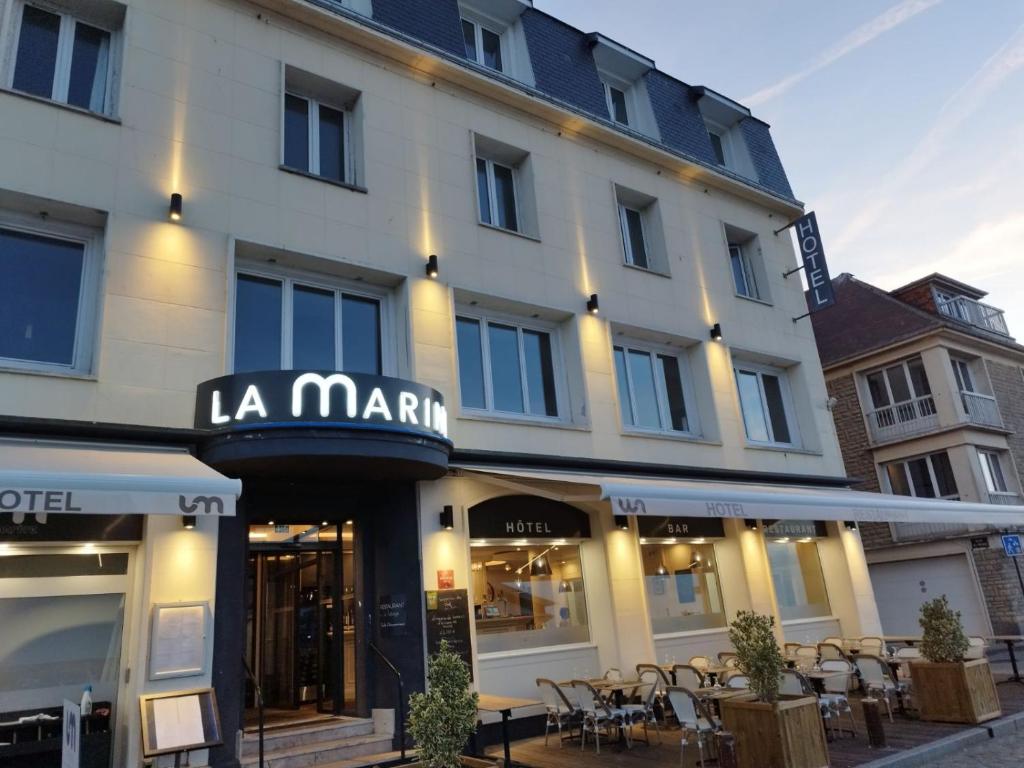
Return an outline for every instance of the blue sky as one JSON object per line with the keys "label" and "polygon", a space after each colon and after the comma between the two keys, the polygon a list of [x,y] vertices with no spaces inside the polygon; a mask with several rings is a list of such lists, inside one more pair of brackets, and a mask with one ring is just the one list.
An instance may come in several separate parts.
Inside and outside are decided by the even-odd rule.
{"label": "blue sky", "polygon": [[848,272],[888,290],[936,270],[988,291],[987,302],[1006,310],[1011,332],[1024,341],[1024,0],[630,0],[535,0],[535,6],[587,31],[598,31],[653,58],[661,69],[689,83],[706,85],[742,102],[773,126],[773,135],[796,195],[818,214],[832,275]]}

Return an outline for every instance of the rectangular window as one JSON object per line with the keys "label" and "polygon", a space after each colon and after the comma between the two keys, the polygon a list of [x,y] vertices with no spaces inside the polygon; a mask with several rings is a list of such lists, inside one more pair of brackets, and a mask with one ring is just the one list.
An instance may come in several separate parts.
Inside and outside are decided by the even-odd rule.
{"label": "rectangular window", "polygon": [[350,112],[332,107],[311,99],[291,93],[285,93],[284,133],[284,165],[290,168],[347,184],[353,180],[349,160],[349,126]]}
{"label": "rectangular window", "polygon": [[832,613],[821,567],[817,543],[811,539],[792,541],[787,538],[766,541],[766,543],[773,584],[782,621],[828,616]]}
{"label": "rectangular window", "polygon": [[793,431],[790,420],[791,402],[784,373],[745,367],[735,368],[738,392],[747,438],[753,443],[794,444]]}
{"label": "rectangular window", "polygon": [[476,161],[477,168],[478,196],[480,218],[484,223],[513,231],[519,231],[518,215],[514,169],[496,162],[478,157]]}
{"label": "rectangular window", "polygon": [[709,129],[708,133],[716,163],[722,166],[726,166],[726,159],[724,143],[724,139],[722,135]]}
{"label": "rectangular window", "polygon": [[81,373],[90,370],[94,312],[98,285],[98,249],[96,236],[77,227],[55,225],[45,232],[0,225],[0,364],[8,367]]}
{"label": "rectangular window", "polygon": [[991,493],[1008,493],[1009,491],[1002,468],[1000,454],[993,451],[979,451],[979,456],[981,460],[982,472],[985,479],[987,490]]}
{"label": "rectangular window", "polygon": [[577,544],[532,541],[524,545],[481,546],[474,543],[471,548],[471,577],[478,650],[481,654],[590,642],[589,622],[580,548]]}
{"label": "rectangular window", "polygon": [[650,267],[642,212],[635,209],[619,203],[619,211],[620,229],[622,234],[626,263],[635,266],[646,269]]}
{"label": "rectangular window", "polygon": [[459,316],[456,321],[460,382],[461,401],[464,408],[545,418],[557,418],[559,414],[558,389],[555,346],[551,332],[487,319]]}
{"label": "rectangular window", "polygon": [[655,430],[667,432],[692,433],[691,423],[687,411],[687,397],[684,390],[687,379],[684,360],[674,355],[638,348],[617,345],[613,349],[621,414],[624,426],[629,428]]}
{"label": "rectangular window", "polygon": [[709,629],[726,626],[726,616],[722,599],[714,544],[678,543],[673,540],[666,543],[641,543],[641,552],[649,614],[653,635]]}
{"label": "rectangular window", "polygon": [[605,90],[607,105],[612,120],[620,124],[628,126],[630,124],[627,106],[626,93],[621,89],[609,84],[605,84]]}
{"label": "rectangular window", "polygon": [[889,463],[883,466],[891,494],[927,498],[937,498],[949,500],[959,500],[959,495],[950,461],[945,451],[917,458]]}
{"label": "rectangular window", "polygon": [[957,384],[961,392],[976,392],[973,377],[971,372],[970,365],[967,361],[955,358],[951,360]]}
{"label": "rectangular window", "polygon": [[757,283],[750,258],[745,245],[730,242],[728,246],[731,268],[737,294],[750,298],[760,299]]}
{"label": "rectangular window", "polygon": [[321,370],[376,374],[382,374],[382,298],[356,294],[336,285],[288,275],[258,274],[239,272],[236,278],[234,335],[234,373],[268,370]]}
{"label": "rectangular window", "polygon": [[19,3],[14,12],[20,11],[20,21],[10,83],[13,89],[72,105],[97,113],[108,113],[111,70],[111,48],[112,32],[86,23],[68,14],[45,10],[29,4]]}
{"label": "rectangular window", "polygon": [[466,57],[484,66],[500,72],[503,71],[501,44],[501,38],[499,34],[471,20],[462,19],[462,26]]}

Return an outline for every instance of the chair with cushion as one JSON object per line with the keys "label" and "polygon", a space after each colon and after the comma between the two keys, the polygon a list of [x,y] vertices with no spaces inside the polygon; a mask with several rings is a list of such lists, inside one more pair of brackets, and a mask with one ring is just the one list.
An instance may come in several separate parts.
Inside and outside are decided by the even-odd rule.
{"label": "chair with cushion", "polygon": [[853,664],[844,659],[826,659],[821,662],[821,669],[825,672],[844,672],[848,674],[824,678],[821,683],[825,691],[819,695],[819,699],[825,702],[834,716],[837,724],[843,714],[848,715],[851,723],[850,734],[856,736],[854,716],[849,701],[849,690],[855,671]]}
{"label": "chair with cushion", "polygon": [[717,654],[718,661],[721,665],[725,666],[729,666],[729,659],[735,659],[738,655],[733,651],[722,651]]}
{"label": "chair with cushion", "polygon": [[642,663],[636,665],[637,678],[643,683],[652,683],[654,687],[654,702],[660,706],[664,716],[666,713],[666,705],[665,692],[672,683],[662,668],[654,664]]}
{"label": "chair with cushion", "polygon": [[893,719],[890,697],[894,693],[900,701],[909,690],[909,685],[905,682],[895,680],[887,663],[880,657],[862,653],[856,657],[855,664],[865,690],[869,697],[873,693],[879,693],[884,701],[891,723]]}
{"label": "chair with cushion", "polygon": [[741,673],[735,673],[729,675],[725,682],[725,687],[733,689],[744,689],[749,688],[749,677]]}
{"label": "chair with cushion", "polygon": [[637,722],[643,722],[646,743],[650,743],[649,739],[648,724],[653,723],[660,743],[661,739],[660,726],[656,714],[655,703],[658,698],[658,687],[656,679],[648,673],[648,678],[642,680],[633,690],[633,696],[639,699],[639,702],[626,704],[622,708],[626,714],[630,728]]}
{"label": "chair with cushion", "polygon": [[881,657],[885,657],[885,649],[883,641],[880,637],[869,636],[860,638],[859,643],[859,653]]}
{"label": "chair with cushion", "polygon": [[576,703],[581,715],[581,751],[583,750],[588,732],[594,734],[596,754],[600,754],[600,735],[603,730],[609,738],[613,729],[617,729],[629,745],[629,737],[627,728],[629,724],[629,716],[624,709],[611,707],[588,681],[574,679],[571,684],[575,697]]}
{"label": "chair with cushion", "polygon": [[578,719],[577,710],[563,690],[551,679],[537,678],[536,683],[540,691],[541,697],[545,707],[547,716],[545,727],[545,746],[547,746],[550,728],[557,728],[560,748],[564,739],[562,734],[564,728],[568,729],[571,739],[573,723]]}
{"label": "chair with cushion", "polygon": [[695,734],[699,753],[700,767],[704,768],[704,739],[712,736],[719,730],[721,726],[707,707],[690,691],[684,688],[673,686],[668,689],[667,695],[679,722],[682,731],[680,749],[681,765],[686,765],[685,752],[689,734]]}
{"label": "chair with cushion", "polygon": [[676,664],[673,668],[672,674],[675,686],[694,690],[705,686],[705,681],[704,676],[698,668],[692,665],[686,664]]}
{"label": "chair with cushion", "polygon": [[803,645],[800,643],[792,642],[788,642],[784,644],[784,655],[789,658],[792,658],[795,654],[796,650]]}
{"label": "chair with cushion", "polygon": [[813,697],[818,703],[820,715],[831,731],[832,712],[828,703],[820,698],[806,677],[796,670],[788,669],[783,671],[780,681],[779,693],[783,695]]}

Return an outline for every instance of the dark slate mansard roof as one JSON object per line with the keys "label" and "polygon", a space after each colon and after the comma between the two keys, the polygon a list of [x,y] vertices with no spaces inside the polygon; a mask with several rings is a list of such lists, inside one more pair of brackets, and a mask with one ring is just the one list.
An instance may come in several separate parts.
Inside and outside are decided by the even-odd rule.
{"label": "dark slate mansard roof", "polygon": [[542,96],[662,148],[794,204],[798,205],[772,140],[767,124],[753,117],[744,117],[738,123],[758,178],[751,179],[717,165],[702,117],[697,105],[698,89],[655,69],[650,70],[644,77],[661,138],[658,142],[611,121],[587,34],[539,10],[527,8],[521,17],[536,83],[535,89],[466,60],[462,36],[458,0],[372,0],[373,20],[342,8],[336,0],[308,0],[314,4],[400,37],[446,58],[459,59],[462,64],[517,88]]}

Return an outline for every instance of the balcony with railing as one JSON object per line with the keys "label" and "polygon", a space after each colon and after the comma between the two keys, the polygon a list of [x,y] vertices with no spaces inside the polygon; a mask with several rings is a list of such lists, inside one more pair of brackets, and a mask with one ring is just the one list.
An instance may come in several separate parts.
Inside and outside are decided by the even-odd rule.
{"label": "balcony with railing", "polygon": [[938,414],[931,394],[871,411],[866,414],[868,432],[872,443],[877,444],[889,442],[919,435],[935,430],[939,427]]}
{"label": "balcony with railing", "polygon": [[963,296],[935,302],[939,313],[952,319],[969,324],[978,328],[1006,336],[1010,336],[1005,319],[1003,310],[991,306]]}
{"label": "balcony with railing", "polygon": [[1021,495],[1011,492],[1004,492],[988,491],[988,502],[991,504],[1012,506],[1022,505]]}
{"label": "balcony with railing", "polygon": [[975,392],[961,391],[960,395],[966,421],[975,425],[1003,428],[1004,424],[995,397]]}

